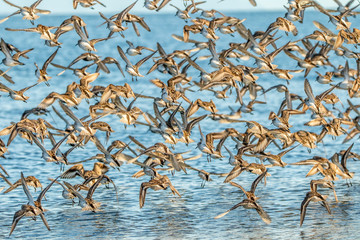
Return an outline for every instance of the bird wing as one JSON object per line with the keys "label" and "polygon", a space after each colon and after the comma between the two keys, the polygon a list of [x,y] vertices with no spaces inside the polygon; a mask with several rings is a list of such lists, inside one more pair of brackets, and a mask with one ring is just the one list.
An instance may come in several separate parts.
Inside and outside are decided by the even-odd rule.
{"label": "bird wing", "polygon": [[300,225],[301,227],[305,218],[306,210],[306,209],[312,198],[312,195],[308,194],[307,194],[304,200],[302,201],[301,206],[300,221]]}
{"label": "bird wing", "polygon": [[71,131],[60,140],[53,146],[52,150],[56,153],[60,146],[68,137],[70,135],[75,131],[73,130]]}
{"label": "bird wing", "polygon": [[73,186],[69,183],[64,181],[65,186],[69,189],[69,192],[73,193],[77,198],[78,196],[79,202],[80,200],[80,205],[86,205],[87,203],[85,199],[79,192],[75,190]]}
{"label": "bird wing", "polygon": [[30,7],[31,9],[35,9],[42,1],[43,0],[37,0],[37,1],[33,3]]}
{"label": "bird wing", "polygon": [[75,22],[73,23],[75,30],[82,40],[87,41],[88,41],[88,37],[86,35],[81,29],[81,28],[77,22]]}
{"label": "bird wing", "polygon": [[10,18],[12,16],[17,15],[15,14],[20,14],[21,12],[21,10],[17,10],[17,11],[4,18],[0,20],[0,24],[4,22]]}
{"label": "bird wing", "polygon": [[309,99],[312,103],[315,103],[315,99],[312,89],[308,80],[306,79],[305,78],[304,84],[304,88],[305,92]]}
{"label": "bird wing", "polygon": [[7,92],[15,94],[15,92],[11,89],[5,85],[1,83],[0,84],[0,91],[7,91]]}
{"label": "bird wing", "polygon": [[0,178],[3,178],[6,183],[10,186],[12,187],[13,185],[1,172],[0,174]]}
{"label": "bird wing", "polygon": [[46,219],[43,213],[40,213],[40,216],[43,222],[49,231],[50,231],[50,228]]}
{"label": "bird wing", "polygon": [[216,219],[223,217],[231,211],[237,208],[238,208],[238,207],[243,205],[243,202],[241,202],[235,205],[231,208],[225,212],[216,216],[216,217],[213,218]]}
{"label": "bird wing", "polygon": [[47,59],[43,65],[42,70],[46,70],[50,62],[52,62],[57,53],[59,49],[58,47],[51,56]]}
{"label": "bird wing", "polygon": [[178,192],[172,184],[170,180],[169,180],[167,176],[163,176],[166,177],[167,180],[170,188],[173,194],[175,195],[176,193],[180,198],[181,196],[179,192]]}
{"label": "bird wing", "polygon": [[135,67],[133,65],[126,56],[124,52],[123,51],[120,46],[117,46],[117,49],[121,58],[125,61],[127,65],[133,67],[131,68]]}
{"label": "bird wing", "polygon": [[151,183],[145,182],[143,183],[142,183],[140,187],[139,198],[139,203],[141,209],[144,205],[146,196],[147,189],[149,188],[150,184]]}
{"label": "bird wing", "polygon": [[21,9],[23,9],[23,7],[18,6],[6,0],[3,0],[3,1],[11,6]]}
{"label": "bird wing", "polygon": [[34,135],[32,132],[28,131],[27,131],[30,136],[37,146],[42,150],[43,154],[45,154],[49,155],[47,152],[47,150],[45,148],[40,142]]}
{"label": "bird wing", "polygon": [[2,53],[3,52],[6,57],[7,58],[11,58],[11,55],[8,47],[7,46],[7,45],[3,39],[1,37],[0,45]]}
{"label": "bird wing", "polygon": [[[53,180],[49,185],[42,190],[37,199],[37,201],[40,205],[41,203],[41,201],[43,197],[44,197],[46,193],[50,188],[53,184],[60,176],[59,176]],[[48,228],[49,230],[49,228],[47,224],[47,223],[44,222],[44,223]]]}
{"label": "bird wing", "polygon": [[122,22],[124,17],[133,7],[137,2],[137,0],[135,2],[130,5],[117,15],[116,21]]}
{"label": "bird wing", "polygon": [[83,124],[79,118],[75,116],[75,114],[71,111],[69,107],[64,104],[60,101],[59,100],[59,104],[65,113],[71,118],[78,124],[82,126],[83,126]]}
{"label": "bird wing", "polygon": [[251,191],[253,193],[254,193],[258,184],[266,175],[267,174],[267,170],[265,171],[260,175],[256,178],[252,184],[250,192]]}
{"label": "bird wing", "polygon": [[259,204],[255,202],[256,210],[262,219],[266,224],[270,224],[271,223],[271,219],[270,217],[263,209]]}
{"label": "bird wing", "polygon": [[102,180],[104,177],[104,175],[101,175],[95,183],[93,184],[89,190],[86,198],[88,199],[92,199],[92,196],[94,192],[99,185]]}
{"label": "bird wing", "polygon": [[33,198],[27,186],[23,173],[21,171],[21,181],[23,188],[24,191],[28,199],[30,204],[34,206],[35,206]]}
{"label": "bird wing", "polygon": [[354,144],[354,142],[345,152],[342,156],[341,160],[341,164],[345,171],[346,169],[347,171],[346,164],[347,160],[349,156],[349,154]]}
{"label": "bird wing", "polygon": [[15,213],[14,215],[12,224],[11,229],[9,235],[10,237],[13,231],[14,231],[17,224],[20,220],[21,218],[25,216],[26,212],[27,211],[22,209],[16,212]]}
{"label": "bird wing", "polygon": [[34,83],[36,84],[31,85],[20,90],[21,91],[18,91],[23,93],[29,89],[37,85],[38,85],[38,83]]}
{"label": "bird wing", "polygon": [[153,56],[156,52],[153,52],[153,53],[147,56],[140,60],[135,64],[138,69],[144,62],[145,62]]}
{"label": "bird wing", "polygon": [[230,172],[227,176],[225,180],[224,179],[224,183],[230,182],[232,180],[241,174],[241,173],[246,169],[240,166],[241,165],[236,165]]}
{"label": "bird wing", "polygon": [[82,168],[83,170],[83,168],[82,164],[77,164],[70,168],[60,175],[61,178],[66,178],[66,179],[70,178],[74,178],[76,175],[77,177],[77,175],[82,177],[83,176],[83,172],[79,170],[79,166],[81,170]]}

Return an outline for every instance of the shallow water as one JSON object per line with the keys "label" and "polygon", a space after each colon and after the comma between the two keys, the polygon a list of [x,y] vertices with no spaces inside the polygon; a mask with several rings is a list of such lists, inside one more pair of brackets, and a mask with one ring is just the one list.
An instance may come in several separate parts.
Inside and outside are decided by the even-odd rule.
{"label": "shallow water", "polygon": [[[25,218],[20,221],[11,237],[21,239],[120,239],[202,239],[206,238],[217,239],[314,239],[352,239],[358,234],[360,209],[359,162],[349,160],[348,168],[356,173],[349,188],[344,179],[336,182],[336,190],[340,202],[335,202],[332,192],[326,189],[320,189],[321,193],[329,195],[328,199],[332,212],[331,216],[317,203],[310,202],[303,227],[299,227],[300,215],[300,205],[309,189],[309,180],[321,178],[317,176],[305,178],[310,166],[287,166],[283,168],[274,167],[268,170],[271,176],[267,178],[266,186],[259,184],[255,194],[260,197],[259,202],[272,219],[271,224],[267,225],[262,221],[255,211],[239,208],[220,219],[213,218],[244,199],[242,193],[216,176],[202,188],[200,179],[194,171],[188,170],[188,174],[177,172],[174,176],[166,172],[173,184],[181,194],[181,198],[171,195],[170,190],[162,191],[147,191],[145,207],[139,209],[138,196],[141,183],[149,180],[146,176],[138,179],[130,177],[141,168],[131,165],[123,165],[120,172],[113,168],[106,174],[113,179],[118,188],[119,200],[117,204],[114,189],[101,186],[95,191],[94,199],[102,203],[101,211],[95,213],[89,212],[82,212],[80,207],[62,198],[60,186],[54,185],[47,193],[43,206],[49,211],[45,214],[52,231],[47,231],[40,219],[35,222]],[[19,89],[32,84],[36,81],[34,61],[41,65],[56,48],[44,47],[44,43],[36,33],[5,32],[4,27],[15,28],[31,27],[29,23],[25,24],[19,17],[15,17],[0,25],[1,37],[21,49],[34,48],[28,55],[31,59],[22,61],[27,65],[17,67],[9,73],[17,83],[12,88]],[[1,162],[9,173],[13,182],[20,178],[20,170],[26,175],[35,175],[45,187],[49,182],[48,178],[60,175],[59,165],[45,162],[41,157],[41,153],[36,145],[30,146],[24,139],[17,137],[9,147],[9,152]],[[149,33],[140,28],[142,37],[138,38],[130,28],[125,34],[128,41],[155,49],[158,41],[168,53],[175,49],[184,49],[190,46],[172,39],[171,34],[181,34],[184,22],[172,15],[151,14],[143,16],[151,29]],[[29,90],[26,95],[31,97],[26,103],[11,100],[4,93],[1,99],[2,105],[0,129],[9,125],[11,121],[18,121],[23,111],[34,107],[52,91],[65,92],[66,86],[77,79],[69,70],[59,77],[54,76],[61,70],[49,66],[48,73],[54,78],[50,80],[50,88],[41,84]],[[157,72],[133,82],[127,74],[125,80],[114,66],[108,66],[112,73],[108,75],[102,73],[96,81],[96,85],[106,85],[110,83],[120,85],[128,82],[134,91],[145,95],[160,96],[160,90],[148,81],[154,78],[167,79]],[[128,142],[127,135],[132,135],[147,147],[164,140],[161,137],[153,134],[144,126],[129,126],[125,129],[116,116],[107,116],[104,120],[109,122],[114,131],[109,142],[116,139]],[[334,138],[326,137],[323,144],[309,153],[306,148],[299,146],[284,156],[283,161],[291,163],[310,158],[315,155],[329,157],[337,151],[348,148],[351,143],[341,144],[343,137]],[[3,204],[0,208],[3,222],[0,226],[0,238],[8,237],[13,215],[27,201],[21,187],[5,195],[0,195]],[[272,90],[264,96],[258,98],[262,101],[267,101],[267,105],[256,104],[254,114],[243,114],[243,119],[258,121],[268,128],[272,127],[267,119],[270,111],[276,111],[284,96]],[[61,37],[62,47],[53,62],[66,65],[83,52],[75,45],[78,39],[76,32],[71,32]],[[233,17],[246,18],[244,24],[254,32],[258,30],[266,30],[270,19],[274,20],[279,16],[283,16],[283,12],[263,13],[230,13]],[[226,151],[224,159],[214,159],[209,163],[205,155],[189,164],[195,167],[210,172],[228,172],[233,168],[228,163]],[[125,39],[117,36],[107,42],[97,44],[98,54],[103,57],[110,56],[120,60],[116,45],[126,49]],[[107,36],[108,31],[103,27],[98,27],[101,23],[100,16],[84,16],[91,39]],[[241,132],[245,131],[244,123],[218,124],[208,119],[201,123],[202,130],[205,134],[233,127]],[[290,35],[279,40],[282,44],[313,32],[314,28],[311,21],[319,15],[307,12],[305,24],[297,24],[300,36],[294,37]],[[99,151],[90,142],[85,149],[77,149],[69,155],[69,162],[81,161],[94,155]],[[186,156],[195,156],[200,152],[195,148],[200,136],[196,126],[192,134],[195,143],[189,145],[177,144],[175,152],[192,151]],[[288,86],[290,91],[305,97],[303,89],[303,74],[297,74]],[[238,109],[234,91],[229,99],[214,101],[220,112],[228,113],[228,105]],[[42,16],[37,23],[56,26],[69,16],[51,16]],[[277,79],[270,75],[260,75],[258,83],[265,88],[285,82]],[[310,119],[308,114],[289,118],[294,131],[304,129],[303,123]],[[216,44],[217,50],[226,49],[228,42],[244,41],[236,35],[223,37]],[[244,172],[236,181],[249,190],[255,175]],[[280,53],[276,62],[283,68],[297,69],[296,64]],[[313,70],[308,77],[316,96],[326,89],[315,81],[316,74]],[[152,112],[152,101],[140,99],[134,104],[144,111]],[[201,98],[205,100],[214,97],[207,92],[196,91],[188,94],[190,99]],[[44,117],[56,127],[65,127],[62,121],[55,118],[55,113]],[[83,101],[76,112],[77,117],[87,115],[87,103]],[[141,67],[143,74],[151,67],[152,63],[148,61]],[[334,64],[345,64],[345,58],[335,58]],[[352,151],[359,152],[359,140],[357,139]],[[84,163],[85,169],[91,169],[93,162]],[[104,133],[96,133],[103,143],[105,139]],[[233,150],[234,145],[229,139],[225,144]],[[274,153],[279,151],[271,145],[267,150]],[[193,79],[197,81],[197,73],[190,69],[189,74],[193,73]],[[321,128],[304,128],[318,133]],[[70,183],[78,183],[80,179],[72,179]],[[207,60],[203,60],[203,66],[207,67]],[[200,109],[199,116],[207,112]],[[321,22],[327,22],[326,18],[320,18]],[[1,137],[6,143],[8,137]],[[30,188],[35,198],[39,192],[34,193]],[[6,185],[2,180],[0,187]],[[346,104],[346,95],[342,99]]]}

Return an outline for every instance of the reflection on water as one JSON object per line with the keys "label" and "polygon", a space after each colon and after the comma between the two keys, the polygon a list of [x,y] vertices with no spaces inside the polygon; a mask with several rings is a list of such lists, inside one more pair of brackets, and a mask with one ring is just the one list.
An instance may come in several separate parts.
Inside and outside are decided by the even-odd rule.
{"label": "reflection on water", "polygon": [[[243,199],[243,193],[228,184],[223,184],[223,178],[213,177],[213,182],[207,182],[204,188],[200,186],[202,181],[195,172],[189,170],[188,174],[177,172],[173,178],[170,173],[166,173],[182,196],[181,198],[172,195],[169,189],[162,191],[148,190],[144,207],[139,209],[139,191],[141,183],[148,180],[144,178],[136,179],[130,177],[139,169],[129,165],[122,165],[120,172],[112,168],[108,175],[114,180],[119,192],[119,200],[117,204],[113,188],[106,189],[103,185],[95,191],[94,199],[102,203],[101,211],[94,213],[81,211],[81,207],[61,198],[62,187],[55,185],[51,188],[43,202],[44,207],[49,210],[45,215],[52,230],[48,232],[39,218],[36,222],[26,219],[20,221],[13,235],[19,239],[139,239],[274,239],[342,239],[358,235],[360,207],[359,172],[356,173],[350,187],[342,180],[336,183],[336,187],[339,203],[335,202],[332,190],[320,189],[321,193],[329,195],[328,199],[332,212],[330,216],[319,203],[310,202],[304,224],[300,229],[300,205],[309,189],[309,181],[317,177],[305,178],[310,166],[293,166],[289,165],[284,168],[272,168],[268,170],[272,176],[268,178],[265,187],[261,182],[256,191],[259,203],[270,216],[273,222],[268,226],[261,220],[255,210],[239,208],[231,212],[222,219],[215,220],[214,217],[228,209]],[[6,160],[0,161],[11,175],[10,181],[16,181],[20,176],[20,171],[38,177],[44,186],[50,182],[46,178],[56,176],[60,173],[58,165],[44,162],[37,147],[30,147],[22,138],[16,138],[11,145]],[[36,90],[29,90],[30,99],[27,104],[12,101],[2,106],[0,127],[5,128],[12,121],[16,121],[24,110],[36,105],[54,88],[61,92],[74,78],[71,72],[65,72],[62,78],[53,77],[50,88],[40,84]],[[180,34],[179,23],[184,23],[170,15],[146,15],[146,20],[152,29],[151,33],[141,32],[143,38],[148,40],[148,47],[156,48],[155,44],[158,40],[168,52],[181,47],[181,43],[173,40],[168,33],[165,37],[163,32]],[[0,196],[3,203],[0,209],[3,221],[0,227],[0,238],[5,238],[9,233],[13,215],[26,200],[22,189],[18,188],[8,194]],[[111,126],[121,135],[113,135],[109,142],[116,139],[128,142],[127,136],[131,135],[147,146],[163,139],[148,132],[147,126],[125,127],[117,121]],[[15,33],[6,33],[6,40],[24,49],[29,46],[36,48],[31,56],[38,62],[42,62],[55,50],[42,47],[43,42],[31,33],[24,33],[25,38],[17,38]],[[284,159],[289,164],[316,155],[328,157],[344,147],[330,138],[324,140],[326,145],[315,149],[309,154],[306,149],[299,147],[288,153]],[[265,122],[264,115],[268,116],[268,111],[276,111],[284,96],[274,93],[270,93],[265,97],[273,103],[257,107],[254,115],[243,115],[244,118]],[[239,13],[234,15],[241,18],[246,18],[253,31],[263,30],[269,19],[275,19],[280,13]],[[82,52],[74,46],[78,36],[74,34],[70,37],[62,39],[64,54],[57,56],[55,63],[66,65]],[[227,157],[222,160],[214,159],[209,164],[205,156],[191,163],[196,167],[211,172],[229,172],[232,168],[227,162]],[[33,82],[33,63],[27,61],[25,66],[18,68],[15,78],[16,84],[14,88],[23,87],[25,81]],[[130,83],[133,89],[146,95],[159,95],[159,89],[154,86],[145,78]],[[101,56],[111,56],[119,59],[118,52],[112,47],[118,44],[125,47],[124,39],[118,37],[110,40],[115,44],[100,44],[97,48]],[[106,36],[107,32],[102,28],[98,28],[99,18],[89,16],[84,18],[92,37]],[[70,162],[80,161],[98,153],[94,145],[71,153]],[[110,83],[123,84],[123,79],[114,67],[110,75],[101,74],[99,81],[105,85]],[[220,131],[227,127],[244,129],[244,124],[222,125],[207,125],[207,119],[201,126],[203,132]],[[300,76],[293,79],[290,86],[291,92],[303,95],[303,80]],[[55,26],[60,24],[66,16],[48,16],[40,18],[40,22]],[[254,176],[245,172],[236,180],[246,189],[250,189]],[[238,108],[237,103],[218,100],[216,104],[219,111],[228,111],[228,105]],[[307,19],[304,24],[299,26],[299,33],[304,35],[309,33],[313,19]],[[137,103],[143,111],[152,111],[152,106],[147,100],[139,99]],[[194,99],[200,97],[206,100],[214,97],[203,92],[188,92]],[[22,21],[15,17],[16,21],[8,21],[6,27],[22,28]],[[269,78],[259,78],[259,83],[266,88],[274,84]],[[141,45],[143,40],[129,33],[125,38]],[[360,169],[360,162],[349,161],[348,169]],[[302,128],[303,116],[299,116],[299,122],[293,122],[294,128]],[[185,144],[176,145],[177,153],[188,150]],[[283,67],[296,69],[296,65],[284,60]],[[85,114],[86,105],[80,105],[78,115]],[[153,65],[147,61],[142,67],[144,71]],[[216,46],[220,49],[229,47],[219,41]],[[56,75],[58,70],[49,68],[49,75]],[[55,127],[63,127],[61,122],[51,121]],[[235,41],[237,37],[228,36],[226,42]],[[195,131],[193,138],[196,142],[201,138]],[[1,97],[2,103],[11,101],[5,97]],[[316,75],[312,72],[308,78],[314,80]],[[355,145],[353,151],[359,151],[359,145]],[[153,78],[163,76],[155,72]],[[85,164],[87,170],[93,163]],[[190,156],[198,154],[194,149]],[[100,134],[99,138],[103,141],[105,137]],[[321,88],[313,91],[322,92]]]}

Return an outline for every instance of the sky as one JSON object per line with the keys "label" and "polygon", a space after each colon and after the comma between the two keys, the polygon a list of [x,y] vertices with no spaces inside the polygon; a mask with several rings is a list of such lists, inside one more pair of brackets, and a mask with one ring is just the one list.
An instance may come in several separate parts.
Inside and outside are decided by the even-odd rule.
{"label": "sky", "polygon": [[[99,10],[103,13],[110,12],[120,12],[125,8],[134,2],[134,0],[99,0],[108,7],[106,8],[98,4],[94,6],[94,9],[84,8],[80,6],[75,10],[73,9],[72,0],[63,0],[59,1],[53,0],[44,0],[39,4],[38,8],[48,10],[55,14],[61,14],[65,13],[76,14],[86,14],[84,13],[93,14],[98,14]],[[248,0],[207,0],[205,4],[198,5],[207,10],[214,9],[221,11],[277,11],[275,10],[283,11],[284,9],[283,5],[287,5],[288,0],[256,0],[257,4],[257,7],[253,7]],[[0,14],[10,14],[18,10],[17,8],[11,6],[0,0]],[[132,10],[135,13],[154,12],[147,10],[144,6],[144,0],[138,0],[138,1]],[[19,6],[29,6],[36,0],[7,0],[10,2]],[[333,0],[318,0],[317,2],[326,8],[331,7],[333,8],[337,6]],[[184,0],[172,0],[170,3],[180,8],[184,8]],[[168,4],[167,6],[163,8],[160,12],[166,13],[170,13],[176,10]],[[345,4],[348,1],[341,1]],[[59,4],[60,1],[63,4]],[[201,0],[196,0],[197,2]]]}

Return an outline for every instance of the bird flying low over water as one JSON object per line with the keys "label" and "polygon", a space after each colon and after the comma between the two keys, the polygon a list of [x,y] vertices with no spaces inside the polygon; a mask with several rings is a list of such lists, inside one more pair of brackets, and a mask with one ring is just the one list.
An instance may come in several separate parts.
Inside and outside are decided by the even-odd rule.
{"label": "bird flying low over water", "polygon": [[215,217],[215,219],[221,218],[227,214],[231,211],[241,206],[242,206],[247,209],[255,209],[259,215],[265,223],[270,224],[271,222],[270,216],[263,210],[263,208],[255,201],[259,198],[255,196],[255,191],[258,184],[265,176],[266,176],[267,172],[266,170],[264,173],[257,177],[253,183],[252,182],[251,190],[249,191],[245,191],[243,187],[240,185],[236,183],[232,182],[230,182],[230,184],[239,188],[243,191],[246,196],[246,199],[245,199],[241,202],[237,204],[227,211]]}
{"label": "bird flying low over water", "polygon": [[41,218],[47,229],[50,231],[50,228],[45,217],[44,212],[48,210],[43,208],[41,202],[42,198],[44,198],[46,193],[50,188],[53,184],[56,179],[50,183],[47,187],[42,190],[38,197],[36,201],[34,201],[32,196],[27,187],[23,173],[21,171],[21,181],[23,188],[24,191],[28,199],[28,203],[23,205],[22,204],[21,210],[15,212],[9,236],[13,233],[17,224],[23,216],[29,217],[32,217],[35,221],[36,217],[36,216],[40,215]]}

